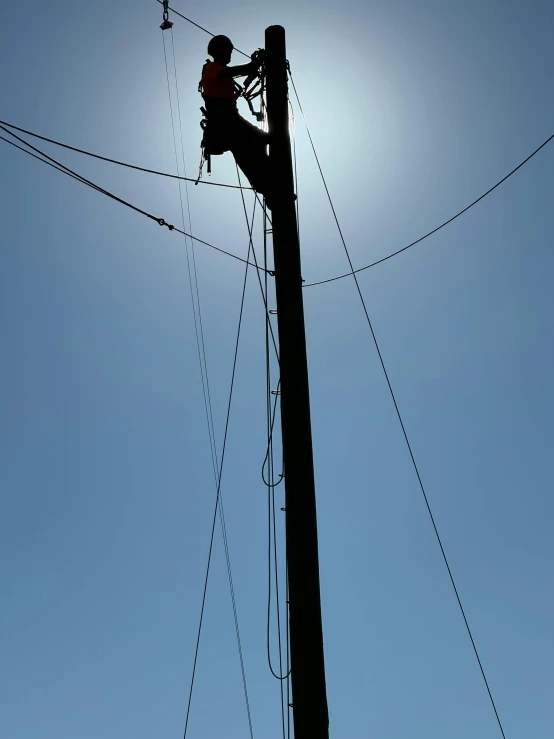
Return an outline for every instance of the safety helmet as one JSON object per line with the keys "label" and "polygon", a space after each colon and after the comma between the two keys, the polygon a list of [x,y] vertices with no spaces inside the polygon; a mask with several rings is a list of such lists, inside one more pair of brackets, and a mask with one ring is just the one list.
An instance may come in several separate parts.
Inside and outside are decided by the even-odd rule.
{"label": "safety helmet", "polygon": [[216,35],[209,42],[207,50],[209,55],[214,56],[214,52],[217,53],[217,51],[226,48],[230,48],[232,52],[234,47],[232,41],[227,36],[223,35]]}

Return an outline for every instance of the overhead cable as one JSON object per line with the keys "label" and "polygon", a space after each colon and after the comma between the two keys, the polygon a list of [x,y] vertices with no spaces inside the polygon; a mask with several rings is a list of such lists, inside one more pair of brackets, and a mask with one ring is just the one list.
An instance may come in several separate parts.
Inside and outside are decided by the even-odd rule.
{"label": "overhead cable", "polygon": [[69,145],[30,131],[10,123],[0,120],[0,124],[30,136],[54,145],[80,154],[123,167],[168,178],[184,181],[231,189],[237,189],[252,190],[251,187],[212,182],[195,179],[151,169],[128,163],[101,155],[93,153],[83,149]]}
{"label": "overhead cable", "polygon": [[[453,216],[432,230],[400,249],[372,263],[360,268],[354,269],[352,264],[351,266],[352,271],[330,278],[302,285],[305,288],[330,283],[353,275],[373,267],[394,257],[420,243],[436,233],[471,209],[505,182],[528,162],[554,139],[554,134],[552,134],[526,158],[493,186]],[[291,75],[291,80],[296,97],[297,96],[296,89]],[[310,142],[313,149],[313,142],[308,129],[307,129]],[[306,120],[299,101],[298,102],[303,118]],[[321,173],[321,167],[318,160],[316,161]],[[336,220],[336,215],[333,208],[333,213]]]}
{"label": "overhead cable", "polygon": [[[149,213],[108,191],[89,180],[57,161],[12,132],[0,125],[0,129],[9,135],[14,137],[40,155],[40,157],[12,141],[0,135],[0,139],[38,160],[67,175],[78,181],[154,221],[161,226],[165,226],[171,231],[175,231],[189,237],[195,241],[213,249],[243,263],[246,263],[244,259],[230,252],[215,246],[176,227],[170,224],[163,219]],[[255,264],[250,263],[248,264],[258,270],[263,270],[262,266],[257,268]],[[269,272],[270,276],[275,273]]]}
{"label": "overhead cable", "polygon": [[[186,253],[190,291],[201,379],[212,460],[216,492],[219,484],[219,466],[206,352],[200,296],[194,246],[191,240],[189,256],[189,245],[186,241]],[[233,614],[246,707],[250,730],[252,736],[252,724],[241,638],[226,524],[223,497],[219,494],[219,513]],[[171,29],[171,44],[177,108],[177,126],[181,152],[183,170],[186,177],[186,165],[182,129],[182,122],[177,68],[173,34]],[[174,149],[177,174],[180,168],[175,127],[175,123],[164,31],[162,37]],[[185,189],[189,230],[193,231],[188,185],[185,180]],[[182,192],[182,182],[177,181],[183,229],[185,227],[185,213]]]}

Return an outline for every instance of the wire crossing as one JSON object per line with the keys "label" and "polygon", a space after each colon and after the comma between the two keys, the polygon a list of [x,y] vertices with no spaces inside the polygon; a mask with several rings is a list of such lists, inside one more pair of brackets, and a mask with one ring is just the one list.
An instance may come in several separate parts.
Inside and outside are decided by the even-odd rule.
{"label": "wire crossing", "polygon": [[120,166],[126,168],[168,178],[183,181],[206,185],[231,189],[253,190],[251,187],[212,182],[203,179],[199,180],[182,176],[151,169],[128,163],[101,155],[76,147],[63,143],[28,130],[5,121],[0,120],[0,124],[24,134],[62,148],[93,158]]}
{"label": "wire crossing", "polygon": [[[198,628],[191,680],[187,706],[184,733],[184,739],[186,739],[189,725],[193,691],[196,673],[201,635],[205,610],[208,583],[213,551],[217,518],[220,509],[222,474],[225,458],[235,380],[240,339],[245,300],[249,263],[248,259],[252,250],[252,231],[257,200],[255,202],[252,217],[252,226],[249,226],[249,245],[243,282],[237,331],[232,368],[229,396],[226,415],[221,456],[217,478],[217,488],[211,530],[209,547]],[[249,703],[247,698],[247,711],[250,734],[251,739],[253,739],[252,723]],[[245,684],[245,677],[243,668],[243,681]],[[240,649],[242,667],[242,652]]]}
{"label": "wire crossing", "polygon": [[[190,292],[193,312],[198,357],[212,460],[216,490],[219,484],[217,447],[216,442],[203,324],[194,246],[194,242],[190,241],[190,255],[189,244],[186,244],[186,250]],[[229,544],[224,511],[223,498],[220,493],[218,507],[231,600],[235,630],[250,736],[253,739],[253,729],[246,675],[230,555]],[[188,185],[186,177],[186,164],[182,131],[182,122],[179,92],[179,85],[173,33],[171,28],[171,38],[173,69],[177,110],[178,132],[180,143],[181,160],[185,177],[185,188],[189,228],[192,232],[192,223]],[[174,113],[165,42],[165,34],[162,30],[162,37],[168,92],[176,166],[178,175],[180,168],[175,129]],[[182,192],[181,180],[177,180],[183,227],[185,227],[185,217]],[[249,250],[253,249],[252,232],[246,212],[246,225],[249,232]],[[241,190],[241,195],[244,201],[244,194]],[[251,218],[255,217],[255,209]]]}
{"label": "wire crossing", "polygon": [[414,454],[384,360],[356,274],[358,270],[354,270],[349,251],[346,244],[328,187],[302,107],[291,74],[291,80],[299,108],[302,114],[312,149],[332,211],[351,271],[347,276],[351,275],[354,279],[356,287],[386,381],[391,396],[404,438],[424,500],[451,584],[469,637],[502,737],[506,739],[504,730],[484,669],[454,578],[438,529]]}
{"label": "wire crossing", "polygon": [[[355,270],[323,280],[304,284],[304,288],[327,284],[350,276],[354,273],[358,273],[374,267],[400,254],[425,240],[456,220],[476,205],[504,183],[533,158],[554,139],[553,133],[527,157],[500,180],[485,192],[451,217],[425,234],[405,246],[382,258]],[[5,121],[0,120],[1,125],[54,145],[103,161],[134,170],[168,178],[212,186],[232,189],[253,190],[247,186],[213,182],[185,177],[143,167],[93,153],[86,150],[63,143],[28,130]],[[296,162],[296,145],[293,137],[294,158]],[[294,89],[294,81],[291,75],[291,82]],[[153,217],[157,222],[161,220]],[[6,132],[13,135],[11,131]]]}
{"label": "wire crossing", "polygon": [[[363,267],[355,269],[351,264],[351,271],[334,277],[304,285],[305,288],[330,283],[345,278],[376,266],[396,256],[427,239],[460,217],[480,202],[505,182],[534,157],[554,139],[554,134],[552,134],[526,158],[506,175],[488,190],[450,218],[424,235],[413,241],[407,245],[385,257]],[[291,80],[296,97],[297,96],[296,89],[291,75]],[[308,130],[308,135],[313,148],[313,143]],[[306,123],[304,115],[299,102],[299,107]]]}
{"label": "wire crossing", "polygon": [[[306,288],[324,284],[348,277],[352,274],[366,270],[375,266],[395,256],[420,243],[436,233],[451,223],[476,205],[496,189],[507,180],[528,162],[537,154],[549,143],[554,139],[554,134],[552,134],[525,159],[492,187],[453,216],[423,236],[419,238],[402,248],[383,258],[363,267],[354,270],[353,265],[350,272],[330,278],[302,285]],[[290,78],[301,113],[305,123],[310,142],[313,149],[313,142],[307,124],[305,116],[300,103],[289,65],[288,69]],[[209,35],[213,37],[213,33],[206,29],[172,8],[168,8],[175,14]],[[236,51],[246,57],[251,57],[235,47]],[[158,3],[163,4],[163,0],[157,0]],[[296,151],[294,155],[296,158]]]}
{"label": "wire crossing", "polygon": [[[37,153],[37,155],[1,135],[0,139],[28,155],[85,185],[96,191],[154,221],[159,225],[167,227],[171,231],[175,231],[193,240],[245,264],[246,260],[182,230],[167,222],[162,218],[155,216],[108,191],[69,168],[4,127],[0,124],[0,129]],[[257,270],[263,269],[252,263],[247,263]],[[273,271],[268,273],[273,276]]]}
{"label": "wire crossing", "polygon": [[[281,633],[281,612],[277,563],[277,543],[275,505],[275,489],[283,480],[283,475],[279,475],[279,481],[275,483],[273,448],[273,433],[280,390],[280,380],[275,391],[271,390],[271,364],[270,335],[272,340],[277,363],[279,363],[279,354],[271,322],[271,314],[268,309],[269,287],[266,272],[264,285],[262,285],[260,273],[257,273],[265,309],[265,350],[266,372],[266,408],[268,441],[262,469],[262,479],[268,490],[268,593],[267,626],[266,632],[268,664],[272,675],[280,681],[279,686],[282,732],[283,739],[287,736],[287,725],[290,721],[289,712],[290,694],[290,670],[288,660],[289,624],[286,618],[287,652],[287,661],[286,674],[283,675],[283,655]],[[270,649],[270,636],[272,577],[272,563],[274,563],[279,657],[279,674],[276,673],[272,665]],[[264,263],[267,269],[267,211],[263,203]],[[245,219],[248,219],[244,193],[240,192]],[[240,170],[236,165],[238,182],[241,183]],[[258,264],[257,257],[253,246],[253,260]],[[272,391],[276,395],[272,408],[271,404]],[[267,466],[269,482],[266,481],[265,472]],[[286,695],[284,685],[285,681],[287,685]]]}

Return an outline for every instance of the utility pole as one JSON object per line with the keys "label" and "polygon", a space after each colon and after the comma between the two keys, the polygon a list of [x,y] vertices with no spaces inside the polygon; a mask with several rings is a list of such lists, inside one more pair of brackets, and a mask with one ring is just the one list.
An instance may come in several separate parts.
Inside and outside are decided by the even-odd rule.
{"label": "utility pole", "polygon": [[280,356],[281,412],[285,481],[286,543],[289,595],[290,641],[293,716],[295,739],[328,739],[328,721],[320,593],[316,509],[308,376],[299,240],[294,199],[294,187],[289,127],[289,113],[285,29],[279,25],[266,28],[265,43],[266,59],[267,109],[270,138],[270,161],[275,187],[273,197],[272,222]]}

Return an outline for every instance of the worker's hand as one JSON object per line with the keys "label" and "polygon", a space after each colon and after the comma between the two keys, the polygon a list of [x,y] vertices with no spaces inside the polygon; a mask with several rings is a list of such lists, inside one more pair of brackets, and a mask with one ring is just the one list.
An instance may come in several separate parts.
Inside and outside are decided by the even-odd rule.
{"label": "worker's hand", "polygon": [[254,52],[251,56],[252,61],[251,63],[255,65],[255,70],[259,69],[262,65],[265,53],[262,49],[258,49],[258,50]]}

